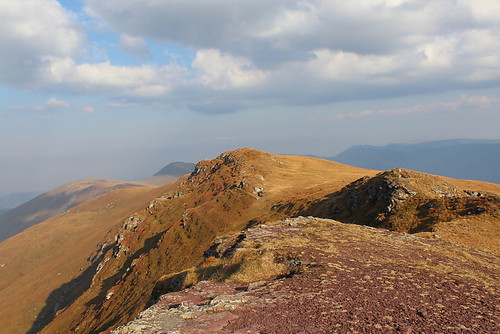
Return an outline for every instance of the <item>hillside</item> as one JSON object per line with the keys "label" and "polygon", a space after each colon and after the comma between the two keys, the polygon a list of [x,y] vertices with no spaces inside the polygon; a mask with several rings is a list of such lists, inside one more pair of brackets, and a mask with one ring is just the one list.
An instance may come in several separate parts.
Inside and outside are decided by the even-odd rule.
{"label": "hillside", "polygon": [[500,198],[497,185],[479,182],[455,180],[403,169],[394,169],[378,174],[374,177],[366,177],[349,184],[340,191],[330,195],[326,199],[309,204],[309,208],[301,214],[335,219],[343,222],[376,227],[407,233],[426,233],[438,237],[445,237],[447,240],[474,247],[494,251],[500,254]]}
{"label": "hillside", "polygon": [[[78,333],[100,332],[129,320],[148,305],[157,282],[165,275],[185,269],[196,264],[210,245],[215,237],[230,232],[240,231],[247,226],[258,222],[285,216],[272,208],[284,196],[321,197],[364,175],[370,175],[376,172],[346,166],[323,160],[300,157],[274,156],[263,152],[247,149],[224,153],[215,159],[198,163],[192,174],[178,181],[175,189],[152,201],[148,208],[135,213],[130,219],[124,221],[122,228],[100,247],[104,250],[95,255],[91,264],[93,270],[88,282],[90,286],[67,307],[59,312],[56,318],[43,329],[41,333],[64,333],[69,329]],[[52,312],[55,305],[49,305],[45,308]],[[48,319],[50,312],[42,319]],[[42,321],[36,322],[43,325]]]}
{"label": "hillside", "polygon": [[[1,332],[7,334],[27,333],[34,320],[47,303],[56,305],[64,300],[64,296],[69,296],[81,289],[85,288],[85,284],[79,285],[89,273],[89,264],[88,259],[96,249],[97,245],[107,239],[106,235],[131,214],[147,205],[150,199],[162,193],[166,188],[135,187],[131,188],[110,190],[105,194],[76,206],[64,214],[49,219],[31,227],[0,243],[0,324]],[[61,288],[63,292],[57,295],[52,293]]]}
{"label": "hillside", "polygon": [[462,179],[478,180],[500,184],[500,141],[489,140],[456,139],[449,140],[421,142],[406,144],[391,144],[383,146],[359,145],[350,148],[333,157],[327,159],[354,166],[380,170],[386,170],[396,168],[405,168],[427,173]]}
{"label": "hillside", "polygon": [[[286,218],[307,215],[335,219],[343,223],[326,224],[351,235],[351,239],[360,241],[372,239],[380,230],[341,224],[348,223],[374,226],[399,232],[379,235],[396,236],[372,245],[380,248],[377,261],[384,261],[383,245],[417,240],[416,245],[400,245],[404,251],[415,252],[421,243],[440,246],[434,251],[447,255],[450,263],[461,253],[467,261],[463,265],[451,266],[456,273],[466,267],[474,282],[468,286],[488,290],[492,286],[490,277],[498,274],[498,239],[500,186],[490,183],[449,179],[401,169],[381,172],[353,167],[321,159],[293,156],[280,156],[250,149],[241,149],[224,153],[214,159],[199,162],[192,173],[183,177],[173,184],[157,188],[136,188],[113,191],[73,208],[69,213],[37,225],[0,244],[0,270],[10,278],[0,294],[0,327],[9,329],[8,333],[18,333],[20,328],[28,329],[36,314],[36,319],[28,333],[107,333],[117,326],[131,320],[165,293],[186,287],[208,278],[225,281],[225,277],[241,283],[296,274],[293,257],[265,252],[266,225]],[[325,251],[343,249],[346,257],[341,261],[362,261],[370,252],[360,251],[357,258],[348,259],[349,251],[361,246],[355,243],[344,249],[342,238],[322,228],[313,234],[325,237],[313,240],[309,247]],[[310,232],[295,229],[296,235],[283,243],[293,247],[311,243],[302,236]],[[247,257],[231,258],[233,250],[258,248],[256,257],[249,253],[249,263],[243,262]],[[330,262],[325,262],[310,276],[291,275],[298,279],[315,280],[327,272],[321,272]],[[39,275],[52,283],[43,292],[33,287]],[[25,308],[9,309],[9,303],[18,298],[19,291]],[[240,245],[248,231],[255,233],[254,244]],[[261,277],[262,268],[253,273],[254,259],[271,276]],[[410,232],[428,238],[402,237],[400,232]],[[32,242],[43,234],[47,244]],[[19,279],[19,269],[24,265],[28,266]],[[499,291],[494,292],[482,294],[490,299]],[[427,276],[405,268],[425,280]],[[68,243],[57,242],[63,234]],[[349,275],[341,278],[348,284]],[[262,233],[252,229],[261,226]],[[402,264],[396,261],[393,265],[399,268]],[[77,240],[78,247],[69,247]],[[28,294],[29,289],[38,292]]]}
{"label": "hillside", "polygon": [[111,190],[130,187],[140,187],[145,185],[139,183],[102,179],[84,179],[65,184],[41,195],[23,204],[0,215],[0,242],[20,232],[49,218],[68,211],[73,207],[77,205]]}

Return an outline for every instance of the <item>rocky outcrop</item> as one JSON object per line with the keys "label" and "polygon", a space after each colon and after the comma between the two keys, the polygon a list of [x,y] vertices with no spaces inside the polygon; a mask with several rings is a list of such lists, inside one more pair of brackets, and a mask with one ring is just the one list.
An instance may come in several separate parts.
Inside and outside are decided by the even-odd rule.
{"label": "rocky outcrop", "polygon": [[[141,313],[135,320],[114,330],[113,334],[176,333],[299,333],[396,332],[409,333],[460,332],[492,333],[500,330],[496,305],[500,292],[496,279],[498,272],[498,256],[436,240],[432,240],[361,226],[348,225],[329,220],[302,217],[272,223],[245,230],[231,247],[229,240],[220,240],[212,245],[222,262],[199,263],[197,270],[208,270],[218,267],[211,276],[181,291],[162,295],[156,304]],[[268,267],[259,266],[259,257],[266,258],[266,253],[283,254],[283,252],[293,253],[294,262],[287,265],[293,268],[300,264],[300,269],[286,275],[269,275]],[[252,259],[252,265],[244,262],[230,273],[226,267],[242,252]],[[248,271],[249,266],[253,270],[254,279],[250,281],[238,279],[244,277],[240,271]],[[281,260],[276,255],[273,261],[277,267]]]}
{"label": "rocky outcrop", "polygon": [[305,214],[336,219],[343,222],[379,227],[397,231],[414,233],[416,232],[431,231],[435,224],[452,220],[461,217],[475,215],[487,215],[500,216],[500,197],[493,194],[482,194],[478,192],[465,190],[459,188],[439,177],[403,169],[394,169],[379,174],[373,177],[364,177],[346,186],[342,190],[331,195],[325,200],[314,203],[302,213]]}

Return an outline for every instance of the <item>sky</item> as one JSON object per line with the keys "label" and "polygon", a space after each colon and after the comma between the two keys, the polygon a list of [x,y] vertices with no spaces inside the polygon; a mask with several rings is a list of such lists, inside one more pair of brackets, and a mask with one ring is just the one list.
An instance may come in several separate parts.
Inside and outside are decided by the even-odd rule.
{"label": "sky", "polygon": [[0,194],[25,191],[44,191],[71,180],[94,177],[134,180],[144,179],[172,161],[196,162],[239,147],[251,147],[278,154],[310,154],[330,157],[355,144],[382,145],[397,142],[459,138],[500,139],[500,0],[356,0],[197,0],[0,0]]}

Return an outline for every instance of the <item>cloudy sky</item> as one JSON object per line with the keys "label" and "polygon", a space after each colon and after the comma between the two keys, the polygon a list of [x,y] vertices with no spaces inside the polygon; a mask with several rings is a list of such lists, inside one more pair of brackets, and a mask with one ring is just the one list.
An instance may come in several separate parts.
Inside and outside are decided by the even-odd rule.
{"label": "cloudy sky", "polygon": [[92,177],[138,179],[149,176],[172,160],[195,161],[216,156],[219,152],[240,147],[252,147],[272,152],[332,156],[352,145],[457,138],[500,138],[500,0],[356,0],[60,0],[0,0],[0,194],[15,191],[42,190],[73,179]]}

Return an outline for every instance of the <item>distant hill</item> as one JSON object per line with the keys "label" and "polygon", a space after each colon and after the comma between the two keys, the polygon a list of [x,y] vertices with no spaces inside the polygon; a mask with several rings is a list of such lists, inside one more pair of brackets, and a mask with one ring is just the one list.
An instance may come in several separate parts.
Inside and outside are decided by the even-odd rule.
{"label": "distant hill", "polygon": [[65,184],[48,192],[44,193],[25,203],[0,215],[0,242],[20,232],[31,226],[39,223],[49,218],[65,212],[77,205],[100,195],[114,189],[144,186],[140,183],[101,179],[84,179]]}
{"label": "distant hill", "polygon": [[193,163],[177,162],[172,162],[157,172],[154,176],[166,175],[177,176],[179,177],[190,173],[195,170],[195,164]]}
{"label": "distant hill", "polygon": [[174,162],[164,167],[153,176],[141,182],[128,182],[116,180],[98,179],[86,179],[70,182],[43,194],[37,197],[38,193],[20,193],[12,194],[0,197],[0,242],[22,231],[28,227],[39,223],[47,219],[65,212],[71,208],[77,205],[114,189],[134,187],[154,186],[158,186],[174,182],[182,175],[190,173],[194,170],[194,163]]}
{"label": "distant hill", "polygon": [[[78,286],[74,290],[77,281],[69,282],[79,275],[85,276],[91,270],[87,269],[88,260],[96,250],[96,245],[103,242],[110,230],[114,229],[136,211],[148,206],[150,199],[160,195],[165,188],[159,187],[133,187],[112,190],[71,208],[67,213],[55,216],[29,228],[0,243],[0,326],[2,334],[11,334],[26,333],[34,319],[46,303],[58,303],[62,296],[50,292],[59,288],[64,289],[67,296],[78,293]],[[70,333],[63,330],[51,333]]]}
{"label": "distant hill", "polygon": [[34,198],[40,194],[41,193],[35,192],[21,192],[19,193],[13,193],[1,196],[0,197],[0,214],[1,214],[22,204]]}
{"label": "distant hill", "polygon": [[161,169],[151,177],[150,177],[143,181],[144,182],[150,185],[154,185],[158,186],[163,185],[174,182],[180,177],[186,174],[193,172],[195,168],[195,163],[176,162],[172,162],[166,166]]}
{"label": "distant hill", "polygon": [[451,140],[432,141],[413,143],[401,143],[382,146],[360,145],[354,146],[333,157],[327,157],[326,159],[358,167],[380,170],[388,170],[394,168],[405,168],[427,173],[461,179],[470,179],[496,183],[500,183],[500,140],[455,139]]}

